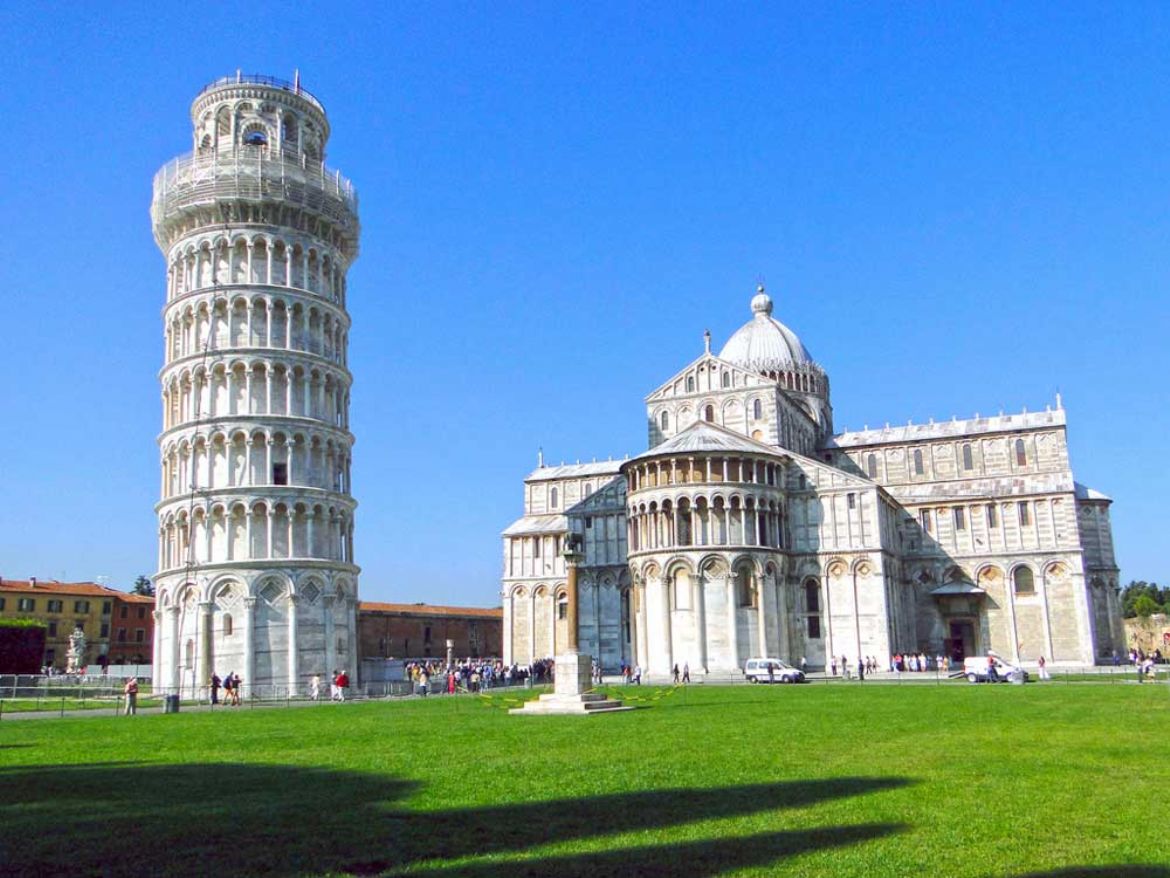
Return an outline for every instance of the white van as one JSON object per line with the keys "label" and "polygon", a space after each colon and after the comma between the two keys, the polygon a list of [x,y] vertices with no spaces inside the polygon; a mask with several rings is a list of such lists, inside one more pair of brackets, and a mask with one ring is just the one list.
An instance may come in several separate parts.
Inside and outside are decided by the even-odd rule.
{"label": "white van", "polygon": [[1027,682],[1029,678],[1028,673],[1018,666],[1006,664],[999,656],[978,656],[965,658],[963,671],[967,680],[972,683],[992,681],[991,668],[995,670],[994,682],[1011,682],[1018,675],[1020,682]]}
{"label": "white van", "polygon": [[744,672],[745,676],[751,683],[798,683],[805,682],[805,675],[801,670],[792,666],[777,658],[751,658],[746,661]]}

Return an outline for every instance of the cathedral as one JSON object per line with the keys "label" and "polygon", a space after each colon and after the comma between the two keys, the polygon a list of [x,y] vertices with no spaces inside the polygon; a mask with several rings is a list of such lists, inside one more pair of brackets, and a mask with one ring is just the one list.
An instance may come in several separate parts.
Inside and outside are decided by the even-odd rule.
{"label": "cathedral", "polygon": [[558,654],[567,641],[565,541],[570,532],[580,538],[578,635],[582,647],[611,671],[626,663],[660,677],[687,663],[692,675],[735,676],[750,656],[769,656],[823,668],[832,657],[887,659],[896,652],[944,654],[954,661],[992,651],[1015,661],[1090,664],[1124,648],[1108,497],[1075,481],[1068,457],[1065,413],[1059,399],[1045,411],[835,433],[829,377],[793,331],[773,317],[773,302],[761,286],[751,301],[751,317],[715,355],[708,335],[705,353],[645,397],[649,450],[622,461],[539,467],[524,479],[524,514],[503,531],[504,661],[524,664]]}

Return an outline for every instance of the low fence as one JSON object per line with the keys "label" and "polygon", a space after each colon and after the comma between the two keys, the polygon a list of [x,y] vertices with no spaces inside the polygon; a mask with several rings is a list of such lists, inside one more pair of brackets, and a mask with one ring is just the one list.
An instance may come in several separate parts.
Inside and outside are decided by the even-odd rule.
{"label": "low fence", "polygon": [[[40,677],[5,677],[0,677],[0,720],[14,713],[37,713],[62,716],[77,711],[105,710],[123,712],[125,705],[121,681],[98,678]],[[329,686],[323,682],[317,700],[303,687],[260,686],[243,693],[238,707],[228,703],[220,689],[218,703],[212,704],[206,691],[193,696],[190,691],[181,692],[180,710],[232,710],[262,707],[308,707],[332,702]],[[1073,666],[1049,667],[1049,679],[1041,682],[1034,668],[1029,670],[1029,682],[1045,685],[1086,685],[1170,683],[1170,664],[1156,665],[1154,676],[1142,675],[1132,666]],[[903,686],[967,684],[961,671],[890,672],[882,670],[863,677],[810,673],[809,680],[816,685],[852,685],[863,684]],[[396,699],[422,696],[419,684],[404,680],[367,683],[346,690],[346,700]],[[528,684],[483,686],[475,693],[459,687],[454,697],[516,693],[547,688],[549,680]],[[149,683],[141,684],[137,703],[140,710],[161,709],[169,692],[162,690],[152,691]],[[696,676],[691,685],[741,686],[750,683],[746,678],[727,676],[705,679]],[[640,687],[615,675],[606,675],[603,686],[618,691],[637,691]],[[447,697],[447,680],[441,676],[429,680],[426,695]],[[670,684],[669,680],[644,677],[643,684],[653,687]]]}

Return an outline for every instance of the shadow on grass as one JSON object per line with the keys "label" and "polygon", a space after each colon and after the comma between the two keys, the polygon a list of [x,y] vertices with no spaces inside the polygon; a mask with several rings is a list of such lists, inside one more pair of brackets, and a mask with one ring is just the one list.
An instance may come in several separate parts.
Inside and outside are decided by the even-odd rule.
{"label": "shadow on grass", "polygon": [[[629,831],[655,830],[700,820],[735,817],[872,793],[907,785],[902,778],[841,778],[700,789],[671,789],[437,811],[410,811],[402,804],[419,791],[418,783],[380,775],[275,765],[117,763],[76,766],[40,766],[0,770],[0,874],[120,874],[227,875],[329,871],[371,874],[423,863],[440,874],[443,861],[475,856],[519,853],[546,842],[589,839]],[[758,864],[804,851],[878,837],[896,830],[887,824],[755,836],[551,858],[528,862],[459,864],[458,873],[470,875],[624,873],[707,875],[735,866]]]}
{"label": "shadow on grass", "polygon": [[1110,865],[1093,867],[1081,866],[1072,866],[1051,871],[1027,873],[1019,878],[1170,878],[1170,868],[1161,866],[1139,865]]}
{"label": "shadow on grass", "polygon": [[440,878],[457,874],[461,878],[514,878],[519,875],[534,878],[571,878],[575,876],[673,876],[677,878],[706,878],[732,869],[764,866],[781,859],[817,850],[847,846],[883,837],[905,829],[901,824],[868,824],[760,834],[744,838],[733,838],[614,850],[517,862],[460,864],[453,869],[422,869],[409,873],[426,878]]}

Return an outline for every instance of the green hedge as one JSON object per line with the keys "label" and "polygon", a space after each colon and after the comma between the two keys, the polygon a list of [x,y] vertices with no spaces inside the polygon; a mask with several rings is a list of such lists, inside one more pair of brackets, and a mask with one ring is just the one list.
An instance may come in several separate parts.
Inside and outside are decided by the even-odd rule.
{"label": "green hedge", "polygon": [[40,620],[28,618],[0,618],[0,628],[47,628],[47,623]]}

